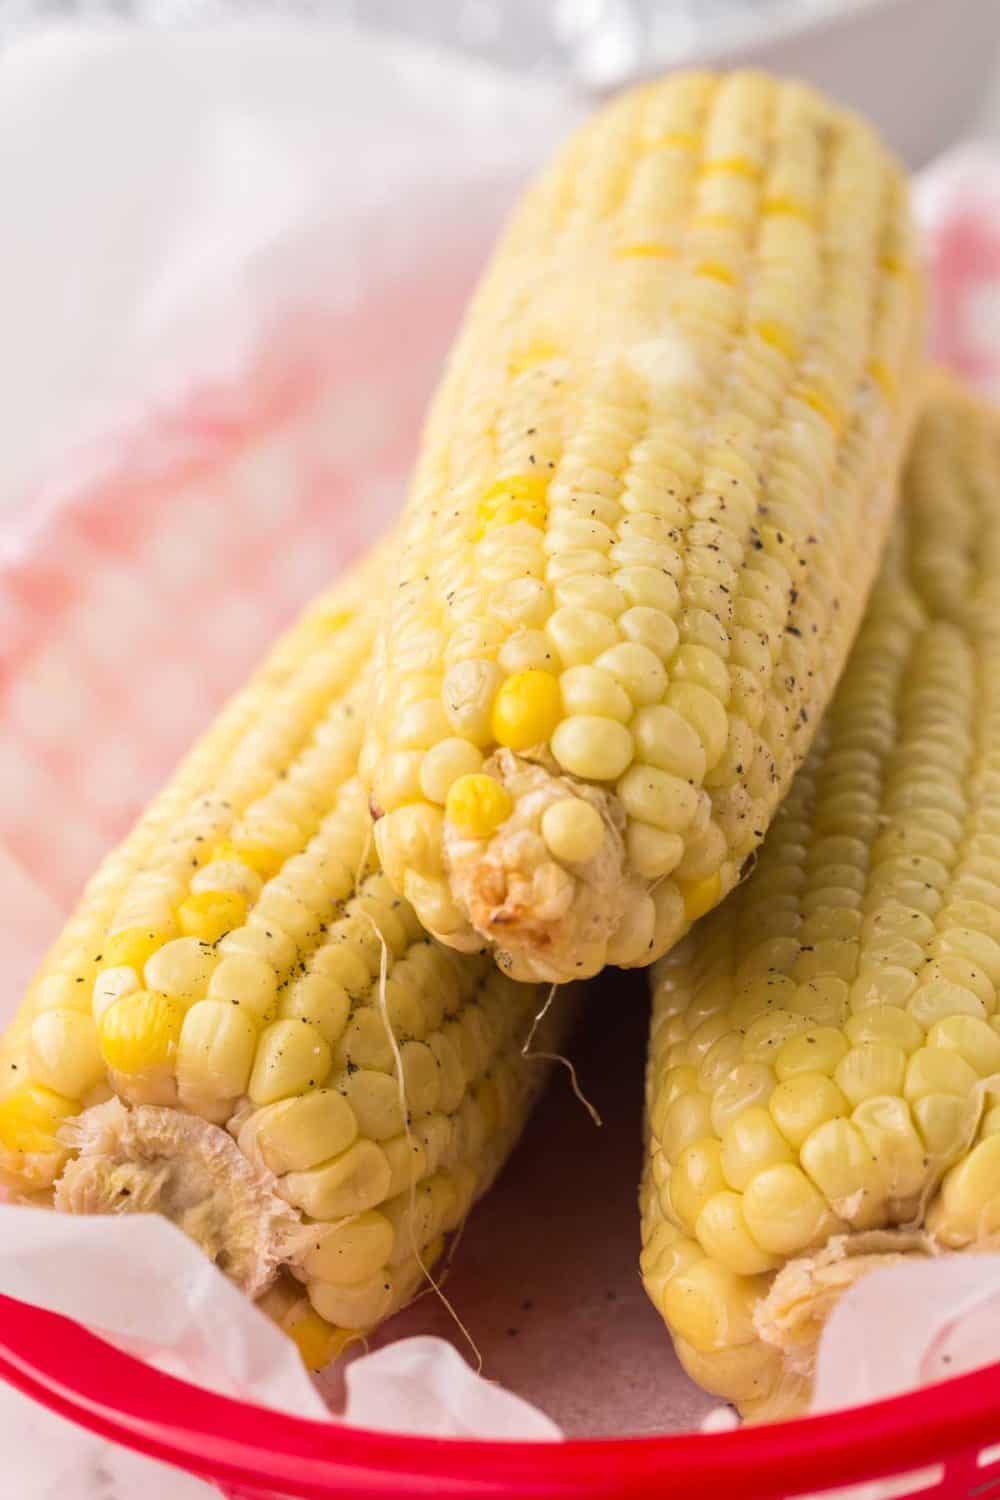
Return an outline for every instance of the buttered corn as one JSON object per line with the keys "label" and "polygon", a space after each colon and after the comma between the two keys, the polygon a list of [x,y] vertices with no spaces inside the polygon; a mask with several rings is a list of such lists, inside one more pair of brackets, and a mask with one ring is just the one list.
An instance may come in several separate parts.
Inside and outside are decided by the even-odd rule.
{"label": "buttered corn", "polygon": [[[315,1364],[404,1304],[512,1149],[546,1069],[522,1052],[545,993],[505,978],[483,957],[457,955],[428,938],[376,865],[366,793],[356,776],[367,690],[367,669],[386,558],[381,554],[309,610],[183,764],[123,845],[99,869],[0,1044],[0,1175],[16,1193],[75,1212],[160,1211],[176,1221],[248,1291],[259,1294]],[[569,1009],[560,997],[538,1027],[538,1050],[557,1046]]]}
{"label": "buttered corn", "polygon": [[898,463],[919,381],[922,295],[903,178],[864,123],[805,88],[744,72],[724,77],[680,74],[623,95],[580,131],[526,196],[476,297],[431,414],[406,516],[394,591],[377,658],[377,708],[363,758],[384,870],[430,931],[455,948],[492,946],[503,969],[520,978],[560,981],[655,958],[734,886],[809,745],[854,635],[889,521]]}
{"label": "buttered corn", "polygon": [[654,970],[642,1208],[644,1281],[690,1374],[753,1416],[794,1410],[806,1396],[818,1331],[835,1298],[857,1276],[896,1257],[995,1245],[1000,1223],[1000,671],[1000,419],[942,383],[923,415],[907,465],[902,512],[856,646],[813,750],[776,818],[753,875]]}

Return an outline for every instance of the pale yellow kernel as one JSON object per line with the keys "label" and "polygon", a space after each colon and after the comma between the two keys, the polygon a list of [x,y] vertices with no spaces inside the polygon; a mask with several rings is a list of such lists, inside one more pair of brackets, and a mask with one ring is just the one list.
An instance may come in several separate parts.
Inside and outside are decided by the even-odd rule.
{"label": "pale yellow kernel", "polygon": [[81,1099],[103,1079],[105,1072],[94,1021],[90,1015],[77,1010],[51,1009],[36,1015],[31,1025],[28,1058],[32,1080],[65,1097]]}
{"label": "pale yellow kernel", "polygon": [[791,1039],[805,1032],[808,1028],[803,1018],[794,1012],[776,1007],[761,1015],[746,1028],[744,1039],[744,1054],[748,1061],[772,1065],[784,1045]]}
{"label": "pale yellow kernel", "polygon": [[850,986],[850,1007],[853,1012],[857,1012],[869,1006],[883,1005],[904,1006],[918,985],[916,977],[911,971],[890,965],[883,965],[877,970],[863,968]]}
{"label": "pale yellow kernel", "polygon": [[701,687],[723,704],[729,703],[731,688],[728,669],[725,664],[715,652],[704,646],[692,644],[686,644],[679,647],[671,663],[671,677],[673,682],[686,682]]}
{"label": "pale yellow kernel", "polygon": [[280,1013],[283,1018],[306,1020],[317,1027],[331,1047],[337,1044],[347,1023],[351,1007],[351,999],[344,987],[330,975],[313,972],[297,977],[281,996]]}
{"label": "pale yellow kernel", "polygon": [[518,577],[508,579],[489,596],[488,607],[491,614],[512,628],[523,627],[542,627],[554,608],[551,591],[541,579],[530,577]]}
{"label": "pale yellow kernel", "polygon": [[554,611],[547,624],[547,633],[564,666],[568,667],[592,663],[600,654],[616,644],[619,637],[614,621],[600,611],[567,606]]}
{"label": "pale yellow kernel", "polygon": [[757,1173],[744,1189],[742,1204],[744,1218],[752,1239],[765,1251],[780,1256],[791,1256],[823,1243],[838,1226],[823,1196],[798,1166],[785,1162],[768,1167]]}
{"label": "pale yellow kernel", "polygon": [[392,1180],[388,1159],[382,1148],[373,1141],[361,1139],[325,1163],[307,1170],[291,1172],[282,1177],[279,1190],[284,1198],[314,1219],[333,1220],[364,1212],[384,1201]]}
{"label": "pale yellow kernel", "polygon": [[908,1056],[924,1043],[924,1031],[909,1013],[898,1006],[882,1005],[871,1005],[857,1012],[848,1019],[845,1026],[845,1035],[851,1043],[856,1045],[866,1042],[884,1042],[899,1046]]}
{"label": "pale yellow kernel", "polygon": [[[279,1176],[291,1171],[306,1171],[346,1151],[358,1137],[358,1124],[349,1103],[340,1093],[327,1089],[319,1089],[305,1095],[280,1101],[255,1112],[244,1128],[248,1145],[252,1140],[269,1169]],[[241,1146],[245,1138],[241,1131]]]}
{"label": "pale yellow kernel", "polygon": [[625,724],[630,720],[634,711],[632,702],[627,692],[612,675],[600,670],[597,666],[581,665],[567,669],[559,680],[566,715],[587,715],[613,719]]}
{"label": "pale yellow kernel", "polygon": [[647,894],[638,896],[630,904],[607,944],[606,963],[624,968],[647,964],[652,956],[656,919],[656,909],[651,896]]}
{"label": "pale yellow kernel", "polygon": [[197,871],[192,878],[190,889],[194,892],[231,890],[242,896],[250,906],[259,896],[262,886],[261,877],[244,861],[235,859],[223,860],[214,859]]}
{"label": "pale yellow kernel", "polygon": [[698,736],[706,757],[706,769],[711,771],[725,751],[728,735],[728,721],[725,709],[716,697],[698,684],[682,682],[672,682],[667,691],[666,705],[673,709],[685,719]]}
{"label": "pale yellow kernel", "polygon": [[395,1241],[393,1226],[385,1215],[375,1210],[367,1210],[354,1218],[327,1225],[316,1225],[309,1239],[308,1249],[302,1259],[302,1267],[308,1277],[334,1285],[352,1285],[364,1280],[391,1260]]}
{"label": "pale yellow kernel", "polygon": [[606,672],[620,684],[634,705],[641,707],[657,703],[666,689],[667,678],[666,671],[659,657],[648,647],[633,641],[624,641],[599,654],[594,664],[597,668]]}
{"label": "pale yellow kernel", "polygon": [[321,1086],[329,1073],[332,1060],[332,1050],[317,1027],[301,1020],[279,1019],[266,1028],[260,1037],[247,1092],[255,1104],[265,1104]]}
{"label": "pale yellow kernel", "polygon": [[421,776],[426,756],[421,750],[394,750],[384,755],[377,764],[371,785],[372,801],[374,807],[385,813],[391,812],[420,800],[422,788]]}
{"label": "pale yellow kernel", "polygon": [[512,675],[531,670],[555,671],[558,667],[557,658],[544,631],[539,629],[521,628],[511,635],[499,652],[498,663],[505,673]]}
{"label": "pale yellow kernel", "polygon": [[973,1108],[968,1098],[945,1092],[929,1092],[911,1102],[911,1109],[916,1125],[929,1152],[940,1162],[946,1163],[955,1159],[966,1149],[973,1123]]}
{"label": "pale yellow kernel", "polygon": [[698,810],[700,793],[687,782],[653,766],[637,764],[631,767],[618,783],[617,790],[619,798],[628,816],[657,827],[668,833],[682,834],[691,824]]}
{"label": "pale yellow kernel", "polygon": [[449,666],[442,683],[442,703],[452,734],[467,740],[481,748],[487,747],[494,737],[492,722],[494,700],[503,681],[503,673],[495,661],[483,659],[468,659]]}
{"label": "pale yellow kernel", "polygon": [[397,889],[401,889],[406,875],[412,873],[428,878],[439,875],[443,867],[444,814],[440,808],[424,803],[396,809],[375,822],[374,835],[379,858],[386,875]]}
{"label": "pale yellow kernel", "polygon": [[579,798],[567,797],[549,806],[543,816],[541,826],[542,837],[554,857],[567,863],[579,863],[592,859],[602,847],[605,837],[604,821],[595,807]]}
{"label": "pale yellow kernel", "polygon": [[594,715],[574,715],[562,720],[551,736],[551,751],[564,771],[588,780],[604,781],[617,779],[627,768],[633,757],[633,738],[624,724]]}
{"label": "pale yellow kernel", "polygon": [[848,1044],[840,1030],[832,1027],[821,1027],[805,1031],[785,1042],[775,1056],[773,1066],[780,1082],[801,1073],[816,1072],[832,1075],[836,1067],[848,1050]]}
{"label": "pale yellow kernel", "polygon": [[988,1247],[1000,1226],[1000,1136],[992,1135],[976,1145],[964,1160],[952,1167],[943,1180],[940,1191],[927,1213],[927,1229],[950,1248],[957,1249],[972,1245]]}
{"label": "pale yellow kernel", "polygon": [[985,1021],[979,1018],[965,1015],[956,1015],[938,1020],[927,1033],[927,1046],[953,1050],[983,1077],[1000,1072],[1000,1035]]}
{"label": "pale yellow kernel", "polygon": [[698,735],[682,714],[664,704],[641,709],[635,716],[634,729],[638,753],[643,761],[686,780],[700,784],[706,772],[706,756]]}
{"label": "pale yellow kernel", "polygon": [[99,1032],[101,1053],[108,1067],[125,1075],[146,1076],[172,1069],[184,1014],[183,1006],[167,997],[144,991],[138,991],[121,997],[105,1011],[100,1021]]}
{"label": "pale yellow kernel", "polygon": [[756,1174],[768,1167],[793,1160],[787,1141],[775,1125],[767,1109],[761,1105],[754,1105],[745,1109],[727,1124],[721,1139],[722,1152],[720,1160],[727,1183],[732,1188],[742,1191]]}
{"label": "pale yellow kernel", "polygon": [[65,973],[49,974],[34,983],[30,993],[31,1008],[36,1015],[47,1010],[78,1010],[86,1013],[91,1010],[91,1003],[86,984],[76,984],[75,977]]}
{"label": "pale yellow kernel", "polygon": [[127,966],[120,966],[105,970],[96,977],[91,1003],[93,1019],[99,1023],[108,1007],[125,995],[136,992],[141,988],[139,976],[134,968]]}
{"label": "pale yellow kernel", "polygon": [[496,696],[492,714],[492,733],[497,743],[515,751],[523,751],[548,742],[560,721],[562,709],[559,681],[549,672],[534,669],[507,677]]}
{"label": "pale yellow kernel", "polygon": [[975,1069],[956,1051],[948,1048],[925,1046],[913,1053],[907,1064],[902,1093],[911,1104],[927,1094],[954,1094],[965,1100],[971,1097],[979,1076]]}
{"label": "pale yellow kernel", "polygon": [[689,1230],[693,1230],[701,1210],[712,1196],[727,1187],[721,1164],[721,1147],[718,1141],[710,1138],[692,1144],[682,1151],[672,1166],[670,1181],[670,1196],[673,1209]]}
{"label": "pale yellow kernel", "polygon": [[177,1048],[176,1073],[182,1103],[197,1109],[199,1101],[229,1100],[240,1096],[246,1089],[257,1043],[257,1029],[249,1013],[227,1001],[205,1000],[194,1003],[185,1015]]}
{"label": "pale yellow kernel", "polygon": [[819,1073],[799,1072],[779,1084],[768,1100],[768,1109],[780,1132],[793,1147],[799,1148],[810,1133],[826,1121],[849,1114],[850,1105],[841,1091],[828,1075]]}
{"label": "pale yellow kernel", "polygon": [[711,1118],[713,1131],[721,1137],[732,1121],[747,1109],[765,1106],[776,1085],[776,1079],[772,1069],[762,1063],[746,1062],[733,1069],[722,1084],[717,1088],[711,1103]]}
{"label": "pale yellow kernel", "polygon": [[646,880],[655,880],[669,874],[676,868],[684,853],[684,840],[679,834],[666,832],[661,828],[630,818],[626,838],[629,869]]}
{"label": "pale yellow kernel", "polygon": [[956,1015],[985,1018],[986,1009],[981,999],[971,990],[944,980],[936,979],[919,983],[907,1002],[907,1013],[926,1031],[938,1021]]}
{"label": "pale yellow kernel", "polygon": [[207,995],[209,999],[225,1001],[246,1009],[258,1022],[273,1019],[277,993],[277,980],[273,968],[261,958],[248,953],[230,955],[223,958],[214,969],[208,983]]}
{"label": "pale yellow kernel", "polygon": [[913,1123],[910,1109],[905,1100],[896,1097],[881,1096],[865,1101],[853,1111],[852,1120],[863,1136],[879,1172],[885,1192],[894,1199],[908,1200],[921,1193],[927,1181],[927,1163],[924,1146]]}
{"label": "pale yellow kernel", "polygon": [[763,1293],[766,1284],[763,1279],[739,1276],[724,1266],[709,1259],[704,1259],[679,1272],[668,1283],[663,1294],[662,1311],[673,1332],[701,1351],[719,1350],[750,1343],[756,1338],[753,1320],[754,1306]]}
{"label": "pale yellow kernel", "polygon": [[770,1271],[780,1264],[779,1260],[763,1251],[750,1236],[743,1214],[741,1194],[725,1189],[713,1193],[704,1203],[696,1219],[695,1230],[698,1241],[709,1257],[741,1276],[751,1276]]}
{"label": "pale yellow kernel", "polygon": [[686,1092],[679,1095],[665,1111],[661,1125],[660,1140],[663,1151],[667,1158],[673,1162],[685,1147],[712,1133],[710,1102],[707,1097],[699,1092]]}
{"label": "pale yellow kernel", "polygon": [[510,815],[513,809],[512,798],[503,785],[493,777],[482,773],[462,775],[451,787],[447,795],[446,813],[447,821],[464,836],[472,838],[490,838]]}
{"label": "pale yellow kernel", "polygon": [[217,956],[210,947],[196,938],[186,937],[172,940],[164,945],[147,960],[143,975],[146,988],[165,994],[186,1004],[190,1004],[205,993],[212,974],[218,962]]}
{"label": "pale yellow kernel", "polygon": [[834,1075],[835,1081],[852,1105],[857,1105],[865,1099],[882,1094],[901,1094],[907,1066],[907,1056],[901,1048],[891,1043],[879,1042],[866,1042],[852,1047],[837,1066]]}
{"label": "pale yellow kernel", "polygon": [[677,626],[665,610],[639,605],[627,609],[619,616],[618,625],[628,641],[641,645],[652,651],[663,662],[668,662],[677,648],[679,637]]}
{"label": "pale yellow kernel", "polygon": [[247,912],[247,903],[244,897],[233,891],[206,891],[190,894],[177,911],[182,932],[207,944],[214,944],[227,933],[245,923]]}
{"label": "pale yellow kernel", "polygon": [[834,1117],[818,1125],[804,1141],[800,1150],[801,1166],[838,1215],[855,1228],[868,1228],[879,1222],[884,1212],[885,1186],[880,1164],[876,1162],[862,1134],[851,1120]]}

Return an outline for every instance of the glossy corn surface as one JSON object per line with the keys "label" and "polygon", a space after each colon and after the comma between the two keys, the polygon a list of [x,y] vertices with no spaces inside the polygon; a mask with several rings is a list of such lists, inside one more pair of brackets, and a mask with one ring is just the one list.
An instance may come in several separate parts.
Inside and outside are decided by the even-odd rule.
{"label": "glossy corn surface", "polygon": [[792,1410],[805,1398],[818,1329],[839,1293],[858,1275],[892,1257],[994,1245],[1000,1215],[1000,719],[1000,418],[942,382],[923,414],[907,464],[901,515],[853,653],[815,745],[774,822],[753,874],[653,972],[653,1013],[647,1076],[647,1149],[642,1192],[644,1281],[690,1373],[750,1414]]}
{"label": "glossy corn surface", "polygon": [[[74,1212],[160,1211],[175,1220],[251,1293],[282,1283],[269,1299],[311,1360],[379,1322],[414,1295],[445,1244],[511,1151],[546,1069],[523,1050],[546,992],[508,980],[484,957],[458,955],[430,939],[377,867],[366,792],[356,776],[368,687],[367,671],[386,562],[381,553],[309,610],[187,759],[123,845],[105,861],[40,971],[0,1047],[0,1174],[14,1191]],[[536,1051],[557,1046],[569,1012],[561,996],[537,1031]]]}
{"label": "glossy corn surface", "polygon": [[677,75],[622,95],[576,135],[525,197],[474,300],[430,417],[405,521],[401,565],[379,654],[377,715],[364,758],[385,870],[430,930],[457,947],[489,943],[508,973],[557,981],[656,958],[734,885],[810,743],[855,632],[890,517],[898,461],[918,382],[922,294],[903,177],[866,124],[805,88],[752,73]]}

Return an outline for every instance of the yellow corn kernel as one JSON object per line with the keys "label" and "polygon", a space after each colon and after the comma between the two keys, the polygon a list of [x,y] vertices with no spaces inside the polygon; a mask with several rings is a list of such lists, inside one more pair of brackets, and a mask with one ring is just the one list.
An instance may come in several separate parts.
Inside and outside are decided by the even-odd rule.
{"label": "yellow corn kernel", "polygon": [[541,338],[537,338],[532,340],[512,356],[508,363],[508,371],[515,377],[537,366],[558,358],[561,351],[553,341]]}
{"label": "yellow corn kernel", "polygon": [[685,919],[688,923],[693,923],[717,905],[720,899],[722,887],[718,871],[699,880],[677,882],[683,900]]}
{"label": "yellow corn kernel", "polygon": [[294,1342],[307,1369],[318,1374],[343,1353],[350,1343],[362,1340],[362,1336],[358,1331],[336,1328],[322,1317],[305,1301],[289,1313],[282,1324],[283,1330]]}
{"label": "yellow corn kernel", "polygon": [[666,242],[649,240],[625,243],[616,248],[615,255],[618,259],[670,259],[676,256],[676,248]]}
{"label": "yellow corn kernel", "polygon": [[786,1162],[771,1166],[757,1173],[744,1189],[742,1204],[744,1218],[752,1238],[764,1251],[783,1256],[795,1255],[811,1247],[822,1244],[838,1226],[823,1197],[797,1165]]}
{"label": "yellow corn kernel", "polygon": [[240,861],[265,881],[278,872],[284,859],[280,850],[237,834],[233,840],[220,842],[212,849],[211,860],[223,862]]}
{"label": "yellow corn kernel", "polygon": [[799,349],[799,341],[790,329],[773,319],[766,319],[755,322],[752,331],[767,344],[788,360],[796,359]]}
{"label": "yellow corn kernel", "polygon": [[0,1099],[0,1147],[11,1153],[39,1154],[57,1151],[56,1135],[60,1125],[78,1111],[78,1104],[39,1084],[28,1084],[16,1089]]}
{"label": "yellow corn kernel", "polygon": [[694,268],[696,274],[704,276],[727,285],[735,285],[737,278],[732,269],[720,261],[704,260],[696,264]]}
{"label": "yellow corn kernel", "polygon": [[120,998],[104,1012],[99,1027],[101,1053],[108,1067],[123,1075],[142,1076],[170,1070],[173,1065],[185,1013],[182,1005],[169,997],[146,991],[139,991]]}
{"label": "yellow corn kernel", "polygon": [[202,891],[188,896],[178,909],[178,917],[183,933],[207,944],[213,944],[233,929],[239,927],[246,921],[247,903],[245,898],[235,891]]}
{"label": "yellow corn kernel", "polygon": [[897,394],[897,388],[895,378],[890,369],[883,360],[872,358],[867,365],[867,372],[878,387],[887,401],[894,402]]}
{"label": "yellow corn kernel", "polygon": [[174,936],[173,931],[165,928],[130,927],[114,932],[105,939],[99,961],[103,968],[130,967],[141,973],[146,962],[156,951]]}
{"label": "yellow corn kernel", "polygon": [[552,674],[539,669],[530,669],[507,678],[497,693],[492,710],[492,735],[498,744],[515,751],[522,751],[549,741],[559,722],[562,710],[559,682]]}
{"label": "yellow corn kernel", "polygon": [[802,402],[820,415],[837,436],[842,432],[844,420],[843,414],[836,402],[820,386],[808,385],[801,388],[795,393]]}
{"label": "yellow corn kernel", "polygon": [[703,176],[731,175],[745,178],[752,181],[760,176],[761,168],[759,163],[746,156],[733,155],[710,160],[702,165],[701,172]]}
{"label": "yellow corn kernel", "polygon": [[810,204],[786,194],[774,194],[766,197],[762,205],[763,213],[769,215],[784,215],[797,218],[810,225],[815,222],[815,212]]}
{"label": "yellow corn kernel", "polygon": [[451,824],[467,837],[482,838],[491,837],[511,813],[513,806],[512,798],[501,782],[486,774],[474,773],[462,776],[453,784],[447,796],[446,817]]}

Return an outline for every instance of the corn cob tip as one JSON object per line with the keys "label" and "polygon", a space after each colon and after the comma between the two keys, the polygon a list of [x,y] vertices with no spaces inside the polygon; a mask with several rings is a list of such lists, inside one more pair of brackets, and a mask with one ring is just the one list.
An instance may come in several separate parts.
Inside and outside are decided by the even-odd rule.
{"label": "corn cob tip", "polygon": [[157,1213],[175,1223],[252,1298],[261,1295],[273,1281],[281,1264],[290,1260],[294,1240],[303,1234],[294,1210],[278,1196],[274,1174],[247,1158],[227,1131],[203,1119],[165,1107],[143,1105],[127,1108],[116,1098],[69,1119],[58,1132],[61,1142],[75,1153],[54,1185],[54,1206],[61,1211],[79,1214]]}
{"label": "corn cob tip", "polygon": [[[497,827],[445,820],[445,850],[453,894],[476,932],[496,944],[502,967],[516,979],[559,983],[596,974],[614,952],[614,937],[635,903],[649,903],[644,888],[627,874],[623,816],[615,798],[502,750],[487,762],[481,779],[500,790],[509,813]],[[644,939],[652,942],[652,921]]]}

